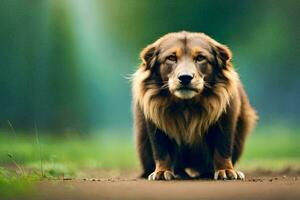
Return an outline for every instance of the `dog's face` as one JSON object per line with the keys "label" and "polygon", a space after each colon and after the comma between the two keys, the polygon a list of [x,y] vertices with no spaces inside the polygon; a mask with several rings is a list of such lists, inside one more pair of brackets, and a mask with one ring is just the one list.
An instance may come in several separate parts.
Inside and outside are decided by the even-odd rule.
{"label": "dog's face", "polygon": [[231,53],[227,47],[219,43],[202,33],[196,33],[181,32],[175,33],[168,34],[158,40],[144,49],[141,54],[141,58],[146,67],[151,71],[155,79],[162,83],[162,88],[169,90],[170,94],[180,99],[191,99],[202,94],[205,88],[207,89],[211,88],[221,74],[222,70],[226,69],[227,63],[231,58]]}

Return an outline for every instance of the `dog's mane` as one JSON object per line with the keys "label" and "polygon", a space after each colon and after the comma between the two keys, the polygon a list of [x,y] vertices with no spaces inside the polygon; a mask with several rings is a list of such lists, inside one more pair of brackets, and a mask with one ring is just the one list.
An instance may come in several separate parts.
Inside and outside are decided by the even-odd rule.
{"label": "dog's mane", "polygon": [[226,112],[226,108],[229,103],[231,98],[237,93],[237,86],[239,79],[237,74],[231,64],[231,62],[228,62],[226,67],[222,71],[222,81],[218,81],[209,89],[210,93],[206,95],[201,95],[191,100],[178,100],[169,93],[165,91],[161,88],[161,85],[152,78],[152,72],[142,63],[138,70],[134,73],[132,78],[133,82],[133,103],[138,104],[143,112],[146,120],[149,120],[166,133],[169,137],[174,139],[179,144],[192,144],[208,130],[208,127],[217,121],[223,112]]}

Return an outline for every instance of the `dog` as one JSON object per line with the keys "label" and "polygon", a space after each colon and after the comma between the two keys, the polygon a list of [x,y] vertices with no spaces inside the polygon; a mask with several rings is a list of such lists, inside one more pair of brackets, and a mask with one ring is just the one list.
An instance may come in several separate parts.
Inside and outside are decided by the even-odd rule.
{"label": "dog", "polygon": [[208,177],[216,179],[245,179],[244,173],[235,169],[234,166],[240,157],[242,153],[246,137],[253,129],[257,120],[256,112],[252,107],[238,75],[231,62],[232,54],[228,47],[216,41],[203,33],[198,33],[182,31],[167,34],[145,48],[140,53],[141,64],[132,77],[132,83],[134,123],[137,151],[143,171],[141,177],[151,180],[165,180]]}

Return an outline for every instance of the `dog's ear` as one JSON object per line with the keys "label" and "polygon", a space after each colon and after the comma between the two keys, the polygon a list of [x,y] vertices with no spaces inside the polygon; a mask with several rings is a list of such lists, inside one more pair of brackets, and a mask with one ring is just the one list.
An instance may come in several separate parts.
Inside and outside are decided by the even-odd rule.
{"label": "dog's ear", "polygon": [[217,64],[222,68],[226,68],[230,66],[232,65],[227,65],[231,62],[232,56],[232,54],[229,48],[226,46],[215,41],[213,43],[213,49],[216,61]]}
{"label": "dog's ear", "polygon": [[140,54],[140,57],[142,61],[142,65],[146,67],[148,69],[149,69],[153,68],[155,64],[157,61],[158,50],[157,49],[155,44],[150,44],[152,45],[149,45],[142,50]]}

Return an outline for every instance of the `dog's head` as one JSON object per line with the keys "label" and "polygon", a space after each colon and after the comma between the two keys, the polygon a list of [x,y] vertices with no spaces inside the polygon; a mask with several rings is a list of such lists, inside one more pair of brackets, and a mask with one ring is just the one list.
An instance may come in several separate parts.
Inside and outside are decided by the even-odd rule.
{"label": "dog's head", "polygon": [[142,66],[151,71],[151,77],[161,84],[161,88],[169,90],[170,94],[180,99],[191,99],[202,94],[205,90],[209,90],[217,82],[221,81],[217,79],[222,79],[222,71],[230,68],[231,52],[227,47],[217,42],[208,36],[202,33],[191,33],[183,31],[184,32],[171,33],[164,36],[148,46],[142,51],[140,55],[142,62]]}

